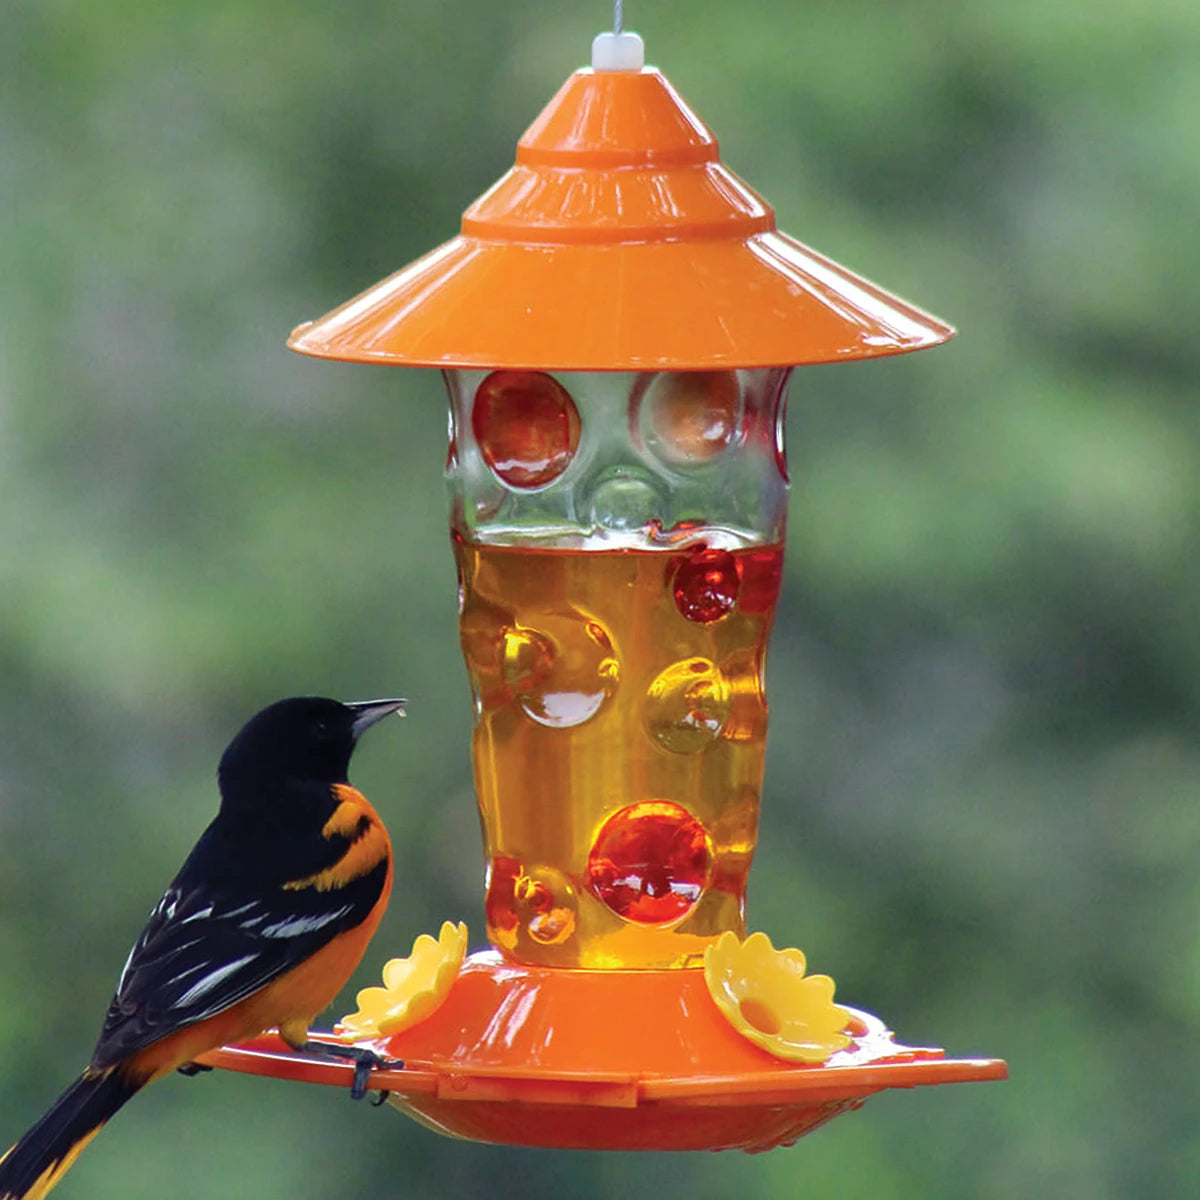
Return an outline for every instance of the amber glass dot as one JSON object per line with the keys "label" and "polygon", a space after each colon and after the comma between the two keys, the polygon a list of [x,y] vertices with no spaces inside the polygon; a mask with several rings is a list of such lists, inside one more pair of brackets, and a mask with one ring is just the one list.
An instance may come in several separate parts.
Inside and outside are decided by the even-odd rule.
{"label": "amber glass dot", "polygon": [[[478,704],[485,709],[493,709],[509,702],[512,696],[513,672],[508,653],[508,635],[514,624],[513,614],[499,607],[481,602],[464,593],[460,622],[460,642]],[[524,662],[526,658],[514,655]]]}
{"label": "amber glass dot", "polygon": [[631,805],[612,815],[599,830],[588,860],[588,882],[593,894],[624,920],[651,925],[674,923],[693,909],[708,884],[712,868],[712,845],[703,825],[680,805],[667,801],[650,801]]}
{"label": "amber glass dot", "polygon": [[611,639],[603,626],[576,611],[558,612],[531,613],[540,628],[523,632],[522,637],[528,639],[513,656],[514,662],[523,663],[522,685],[517,692],[518,703],[527,716],[539,724],[552,728],[566,728],[580,725],[593,718],[616,691],[621,676]]}
{"label": "amber glass dot", "polygon": [[729,716],[731,704],[731,688],[721,671],[708,659],[696,657],[674,663],[659,674],[648,688],[644,711],[644,722],[648,731],[664,748],[679,753],[692,753],[702,750],[719,736]]}
{"label": "amber glass dot", "polygon": [[553,671],[555,664],[555,649],[551,640],[539,631],[520,627],[513,627],[504,631],[502,646],[503,677],[506,683],[518,694],[529,692],[539,686]]}
{"label": "amber glass dot", "polygon": [[477,388],[472,411],[472,429],[484,460],[497,477],[514,488],[529,489],[545,486],[562,474],[570,464],[580,441],[580,419],[576,406],[565,389],[548,374],[533,371],[501,370],[490,373]]}
{"label": "amber glass dot", "polygon": [[570,936],[575,928],[577,903],[574,889],[562,872],[550,867],[540,867],[520,876],[514,883],[514,899],[525,930],[533,941],[545,945],[560,943]]}
{"label": "amber glass dot", "polygon": [[696,552],[681,563],[675,573],[672,585],[674,600],[679,611],[687,620],[699,623],[711,623],[729,614],[737,603],[740,585],[737,562],[729,552],[717,549],[704,549]]}

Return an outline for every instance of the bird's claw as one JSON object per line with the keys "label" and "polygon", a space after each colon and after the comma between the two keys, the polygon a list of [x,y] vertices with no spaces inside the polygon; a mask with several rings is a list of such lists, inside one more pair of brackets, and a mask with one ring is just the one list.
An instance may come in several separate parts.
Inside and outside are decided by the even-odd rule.
{"label": "bird's claw", "polygon": [[[346,1050],[355,1052],[347,1055],[355,1062],[354,1077],[350,1092],[351,1100],[362,1100],[366,1094],[370,1073],[377,1069],[401,1069],[404,1065],[402,1061],[382,1057],[373,1051],[358,1047],[347,1047]],[[380,1100],[371,1102],[376,1106],[383,1103],[389,1093],[382,1091]]]}
{"label": "bird's claw", "polygon": [[194,1062],[190,1062],[182,1065],[177,1068],[177,1072],[182,1075],[189,1077],[193,1077],[199,1074],[204,1073],[211,1072],[214,1068],[210,1065]]}
{"label": "bird's claw", "polygon": [[308,1041],[300,1048],[321,1057],[347,1059],[354,1063],[354,1076],[350,1091],[351,1099],[360,1101],[366,1094],[369,1077],[373,1070],[386,1068],[392,1070],[402,1069],[404,1065],[403,1061],[383,1057],[373,1051],[363,1047],[339,1045],[315,1041]]}

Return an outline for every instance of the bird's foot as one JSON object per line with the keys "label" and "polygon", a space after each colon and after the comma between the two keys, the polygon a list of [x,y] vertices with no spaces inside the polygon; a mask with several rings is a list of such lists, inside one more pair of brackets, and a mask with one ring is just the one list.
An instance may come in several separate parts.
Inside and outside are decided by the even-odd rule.
{"label": "bird's foot", "polygon": [[354,1077],[350,1092],[351,1098],[359,1101],[366,1095],[368,1078],[373,1070],[383,1068],[395,1070],[403,1067],[403,1061],[385,1058],[370,1050],[361,1047],[340,1045],[309,1040],[296,1049],[319,1057],[345,1059],[354,1063]]}
{"label": "bird's foot", "polygon": [[195,1062],[190,1062],[182,1065],[177,1068],[179,1074],[189,1077],[193,1077],[199,1074],[210,1072],[215,1069],[212,1066]]}

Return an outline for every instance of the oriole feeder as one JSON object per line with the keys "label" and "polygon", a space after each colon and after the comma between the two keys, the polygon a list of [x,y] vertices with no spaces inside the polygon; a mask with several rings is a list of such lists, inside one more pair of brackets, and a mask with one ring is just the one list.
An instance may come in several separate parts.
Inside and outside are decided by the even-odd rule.
{"label": "oriole feeder", "polygon": [[[460,582],[461,642],[475,700],[474,769],[485,845],[487,934],[493,948],[463,960],[465,928],[419,939],[411,959],[393,962],[339,1031],[407,1064],[372,1076],[392,1104],[439,1131],[478,1140],[540,1146],[633,1149],[765,1148],[789,1142],[883,1088],[1003,1078],[1004,1063],[899,1046],[879,1019],[833,1003],[830,979],[806,975],[803,956],[745,932],[746,881],[757,839],[767,719],[763,665],[781,577],[788,478],[783,432],[787,380],[793,366],[904,353],[946,341],[954,330],[777,231],[771,207],[720,163],[716,140],[658,70],[644,67],[637,34],[606,34],[520,140],[514,167],[464,213],[461,234],[291,337],[292,348],[320,358],[443,369],[449,392],[451,531]],[[351,1068],[294,1057],[271,1038],[210,1056],[222,1067],[348,1085]]]}

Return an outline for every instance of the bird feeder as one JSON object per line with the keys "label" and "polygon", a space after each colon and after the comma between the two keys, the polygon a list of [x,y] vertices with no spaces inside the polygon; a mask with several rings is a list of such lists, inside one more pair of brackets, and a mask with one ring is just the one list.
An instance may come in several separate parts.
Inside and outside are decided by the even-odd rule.
{"label": "bird feeder", "polygon": [[[768,1148],[794,1139],[883,1088],[1003,1078],[1004,1063],[900,1045],[877,1017],[834,1003],[832,980],[807,973],[803,955],[746,932],[746,885],[758,833],[767,715],[763,668],[782,572],[788,477],[783,418],[792,367],[902,353],[945,342],[954,330],[776,230],[772,208],[721,163],[713,135],[658,70],[643,66],[641,39],[626,32],[596,38],[592,67],[575,72],[519,141],[515,166],[463,214],[461,234],[292,336],[290,347],[317,358],[442,369],[450,396],[450,533],[458,569],[461,642],[474,700],[474,772],[484,839],[488,950],[464,958],[465,928],[448,925],[389,966],[338,1031],[406,1064],[372,1076],[392,1104],[441,1132],[485,1141],[542,1146],[633,1149]],[[209,1056],[220,1066],[318,1082],[349,1084],[350,1067],[294,1057],[270,1038]]]}

